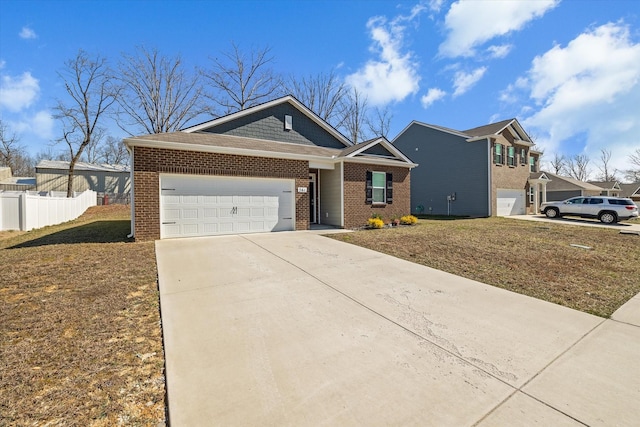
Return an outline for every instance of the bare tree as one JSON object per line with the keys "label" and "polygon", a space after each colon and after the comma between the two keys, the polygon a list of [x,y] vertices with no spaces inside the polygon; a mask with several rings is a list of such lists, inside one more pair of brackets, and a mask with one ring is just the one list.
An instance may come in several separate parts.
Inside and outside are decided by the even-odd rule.
{"label": "bare tree", "polygon": [[20,143],[20,139],[16,135],[16,134],[9,131],[7,126],[0,118],[0,166],[8,167],[11,169],[13,176],[25,176],[33,174],[33,160],[24,146]]}
{"label": "bare tree", "polygon": [[587,155],[577,154],[567,159],[567,163],[566,170],[569,176],[580,181],[585,181],[589,178],[590,172],[589,166],[590,160]]}
{"label": "bare tree", "polygon": [[201,73],[214,91],[205,95],[223,109],[223,114],[239,111],[277,97],[280,93],[282,84],[280,78],[271,67],[274,60],[269,47],[259,49],[253,48],[249,54],[244,53],[236,43],[232,42],[230,51],[223,52],[219,58],[210,58],[213,63],[210,69],[202,70]]}
{"label": "bare tree", "polygon": [[288,92],[299,100],[324,120],[329,123],[334,123],[338,113],[341,104],[346,96],[348,91],[346,87],[333,70],[327,74],[322,73],[300,78],[290,77],[287,87]]}
{"label": "bare tree", "polygon": [[100,158],[100,152],[102,148],[102,145],[106,132],[105,128],[97,127],[94,132],[91,141],[85,148],[81,157],[81,160],[90,163],[99,163],[101,159]]}
{"label": "bare tree", "polygon": [[616,170],[611,168],[610,165],[611,156],[612,154],[610,150],[604,148],[600,150],[600,162],[597,166],[601,173],[598,175],[598,179],[605,182],[617,181],[616,174]]}
{"label": "bare tree", "polygon": [[99,129],[99,122],[115,102],[118,96],[118,91],[114,84],[106,59],[99,56],[92,58],[84,51],[80,50],[75,58],[66,61],[64,69],[58,73],[63,82],[69,99],[65,101],[59,99],[55,108],[54,118],[59,119],[62,125],[62,135],[57,141],[65,144],[70,160],[67,190],[67,198],[72,196],[74,169],[77,162],[81,157],[85,148],[91,143]]}
{"label": "bare tree", "polygon": [[105,141],[102,145],[100,151],[100,156],[101,162],[112,165],[120,164],[124,164],[128,163],[129,159],[129,154],[122,140],[115,138],[111,136],[108,136]]}
{"label": "bare tree", "polygon": [[340,118],[337,127],[343,130],[347,137],[355,144],[364,141],[367,137],[364,128],[367,118],[368,109],[366,97],[360,92],[356,88],[352,88],[348,93],[341,105]]}
{"label": "bare tree", "polygon": [[558,175],[562,175],[565,171],[567,163],[565,156],[558,153],[554,153],[554,158],[549,161],[549,165],[554,174]]}
{"label": "bare tree", "polygon": [[631,164],[631,168],[624,171],[625,175],[625,179],[629,182],[640,182],[640,148],[637,148],[635,151],[629,154],[628,159]]}
{"label": "bare tree", "polygon": [[388,108],[381,109],[377,106],[373,111],[372,117],[368,117],[366,120],[369,129],[372,134],[379,137],[383,137],[387,138],[390,130],[392,115]]}
{"label": "bare tree", "polygon": [[203,102],[203,89],[198,74],[185,71],[180,56],[172,57],[162,56],[157,49],[148,50],[143,47],[138,47],[136,56],[124,54],[119,66],[118,80],[122,86],[121,95],[117,100],[120,108],[117,114],[119,127],[132,136],[131,130],[152,134],[177,131],[188,122],[208,110]]}

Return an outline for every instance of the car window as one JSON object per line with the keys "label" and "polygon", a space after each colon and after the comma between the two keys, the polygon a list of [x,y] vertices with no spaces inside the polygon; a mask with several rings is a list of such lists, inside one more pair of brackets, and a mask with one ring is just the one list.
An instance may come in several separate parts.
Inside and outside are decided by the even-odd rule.
{"label": "car window", "polygon": [[584,199],[585,198],[574,198],[566,201],[567,204],[582,204]]}
{"label": "car window", "polygon": [[592,204],[601,204],[605,201],[603,199],[599,198],[591,198],[589,203]]}
{"label": "car window", "polygon": [[615,205],[632,205],[634,204],[632,200],[630,199],[608,199],[609,203]]}

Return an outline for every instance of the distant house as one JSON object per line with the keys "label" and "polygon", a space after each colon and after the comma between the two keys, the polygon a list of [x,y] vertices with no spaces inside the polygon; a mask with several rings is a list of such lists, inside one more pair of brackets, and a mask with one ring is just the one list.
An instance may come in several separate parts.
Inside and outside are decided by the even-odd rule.
{"label": "distant house", "polygon": [[36,190],[36,182],[35,178],[31,177],[16,177],[12,176],[12,170],[8,167],[0,167],[0,191],[19,191]]}
{"label": "distant house", "polygon": [[597,185],[587,182],[577,180],[573,178],[561,176],[547,172],[545,172],[548,177],[551,181],[547,185],[547,200],[552,201],[559,201],[578,196],[595,196],[602,195],[603,191],[603,188]]}
{"label": "distant house", "polygon": [[536,212],[541,202],[546,201],[545,187],[549,177],[539,171],[539,158],[541,153],[535,150],[533,142],[516,119],[510,119],[499,122],[462,131],[414,121],[410,124],[391,142],[420,165],[412,171],[411,184],[411,211],[420,214],[473,216],[478,217],[515,215]]}
{"label": "distant house", "polygon": [[620,196],[630,198],[636,202],[640,207],[640,181],[635,183],[625,184],[619,184],[620,186],[621,192]]}
{"label": "distant house", "polygon": [[600,195],[607,196],[620,197],[621,191],[620,185],[618,181],[588,181],[589,183],[597,186],[603,189]]}
{"label": "distant house", "polygon": [[[130,190],[130,169],[128,165],[118,165],[94,164],[77,162],[74,169],[73,191],[82,192],[88,189],[98,192],[98,198],[102,199],[106,194],[110,202],[128,202]],[[36,167],[36,185],[37,191],[45,191],[66,192],[67,188],[69,165],[69,161],[59,161],[43,160]]]}

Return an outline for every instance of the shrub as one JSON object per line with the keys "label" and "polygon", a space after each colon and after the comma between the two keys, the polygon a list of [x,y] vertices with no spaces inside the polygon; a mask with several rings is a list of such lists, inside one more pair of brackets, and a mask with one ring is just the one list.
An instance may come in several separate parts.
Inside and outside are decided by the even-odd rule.
{"label": "shrub", "polygon": [[412,215],[407,215],[400,218],[400,223],[406,225],[412,225],[418,222],[418,218]]}
{"label": "shrub", "polygon": [[369,218],[368,221],[368,226],[369,228],[380,229],[384,227],[384,222],[379,218]]}

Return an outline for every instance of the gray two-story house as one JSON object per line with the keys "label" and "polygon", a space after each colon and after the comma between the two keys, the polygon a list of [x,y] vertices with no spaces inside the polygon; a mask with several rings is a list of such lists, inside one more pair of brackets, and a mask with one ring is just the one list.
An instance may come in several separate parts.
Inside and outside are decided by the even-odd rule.
{"label": "gray two-story house", "polygon": [[422,214],[482,217],[515,215],[536,212],[539,205],[546,200],[546,184],[549,180],[544,173],[539,171],[539,158],[541,153],[534,149],[534,143],[516,119],[510,119],[499,122],[461,131],[415,121],[410,124],[391,142],[420,165],[412,171],[411,186],[411,208],[413,213]]}

